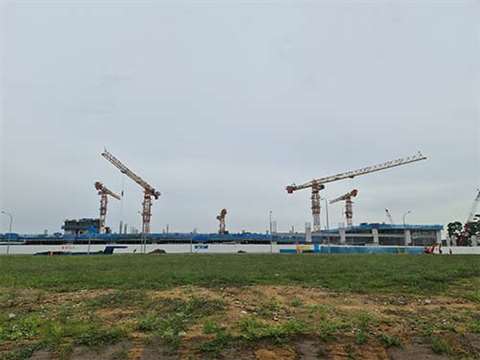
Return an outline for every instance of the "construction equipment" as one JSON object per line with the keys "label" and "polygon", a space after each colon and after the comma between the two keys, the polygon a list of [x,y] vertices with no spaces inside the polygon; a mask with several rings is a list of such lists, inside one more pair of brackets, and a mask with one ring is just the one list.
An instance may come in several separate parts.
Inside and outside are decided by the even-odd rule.
{"label": "construction equipment", "polygon": [[385,209],[386,215],[391,225],[392,224],[393,226],[394,222],[393,218],[388,208]]}
{"label": "construction equipment", "polygon": [[216,217],[219,222],[219,234],[227,234],[228,232],[226,229],[225,218],[227,214],[227,210],[226,209],[222,209],[219,215]]}
{"label": "construction equipment", "polygon": [[438,246],[438,254],[442,254],[441,243],[434,243],[434,244],[430,246],[426,246],[424,249],[424,253],[427,254],[435,254],[435,250]]}
{"label": "construction equipment", "polygon": [[350,227],[353,225],[353,205],[352,198],[357,196],[358,195],[358,191],[359,190],[355,189],[335,199],[330,201],[330,205],[331,204],[341,201],[345,201],[345,213],[347,226]]}
{"label": "construction equipment", "polygon": [[477,189],[477,194],[472,205],[472,207],[467,219],[466,224],[474,221],[476,217],[480,217],[480,214],[476,214],[477,209],[480,202],[480,189]]}
{"label": "construction equipment", "polygon": [[142,204],[143,208],[142,215],[142,234],[146,234],[150,233],[150,224],[151,216],[152,198],[157,199],[160,197],[161,193],[154,188],[139,176],[137,175],[110,153],[105,149],[101,155],[105,158],[116,167],[124,174],[135,182],[144,189],[144,200]]}
{"label": "construction equipment", "polygon": [[415,155],[394,160],[371,166],[366,167],[359,169],[321,178],[315,179],[300,185],[293,184],[286,187],[287,192],[290,194],[296,191],[308,188],[312,188],[311,204],[312,202],[313,227],[313,231],[320,231],[320,198],[319,191],[324,189],[324,184],[358,176],[391,168],[427,159],[427,158],[419,152]]}
{"label": "construction equipment", "polygon": [[94,185],[96,190],[98,191],[98,195],[100,195],[100,227],[99,232],[101,233],[105,232],[106,228],[105,224],[107,212],[108,196],[110,196],[118,200],[121,200],[121,197],[103,185],[101,182],[97,181]]}

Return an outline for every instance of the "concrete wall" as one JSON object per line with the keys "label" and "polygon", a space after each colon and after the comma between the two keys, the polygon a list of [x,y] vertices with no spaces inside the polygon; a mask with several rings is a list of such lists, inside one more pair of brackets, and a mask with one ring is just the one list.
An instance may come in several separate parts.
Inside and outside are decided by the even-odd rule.
{"label": "concrete wall", "polygon": [[[208,247],[198,246],[202,244],[193,244],[193,248],[188,244],[147,244],[147,253],[157,250],[164,250],[168,253],[203,253],[207,254],[236,253],[240,251],[248,253],[264,253],[262,254],[274,253],[278,254],[282,250],[289,250],[293,252],[312,251],[315,247],[311,245],[297,245],[293,244],[285,245],[281,245],[274,243],[272,245],[268,244],[255,245],[241,244],[208,244]],[[89,245],[10,245],[9,250],[10,255],[32,254],[49,251],[78,252],[88,252]],[[455,254],[475,254],[480,255],[480,247],[442,247],[443,255]],[[340,246],[331,246],[331,248],[345,249],[341,252],[347,252],[348,248],[359,248],[364,252],[368,252],[369,248],[373,252],[377,249],[393,248],[401,250],[403,248],[410,248],[412,247],[392,246],[364,246],[358,247],[346,245]],[[131,254],[135,253],[139,254],[143,252],[143,247],[139,244],[126,244],[127,248],[123,249],[115,249],[115,253],[120,254]],[[90,251],[92,253],[103,251],[107,245],[90,245]],[[0,255],[7,255],[7,245],[0,245]],[[417,247],[422,253],[423,247]],[[112,246],[118,246],[118,244],[109,244]],[[434,251],[438,254],[438,248]],[[329,248],[324,245],[323,248]]]}

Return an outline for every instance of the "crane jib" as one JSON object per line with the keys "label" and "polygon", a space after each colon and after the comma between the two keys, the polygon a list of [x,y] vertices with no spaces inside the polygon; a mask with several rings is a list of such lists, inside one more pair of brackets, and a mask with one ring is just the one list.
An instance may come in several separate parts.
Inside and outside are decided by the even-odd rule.
{"label": "crane jib", "polygon": [[120,172],[132,179],[135,182],[144,189],[146,193],[150,195],[155,197],[157,200],[161,194],[157,191],[143,179],[132,171],[119,160],[114,156],[106,150],[101,154],[101,155],[116,167],[120,170]]}
{"label": "crane jib", "polygon": [[427,159],[427,157],[423,156],[419,151],[418,154],[404,158],[400,158],[395,160],[385,162],[380,164],[374,165],[351,171],[317,179],[311,181],[301,185],[297,185],[293,184],[286,187],[287,193],[292,193],[295,191],[316,186],[327,183],[349,178],[353,178],[357,176],[363,175],[374,172],[379,171],[398,166],[405,165],[410,163]]}

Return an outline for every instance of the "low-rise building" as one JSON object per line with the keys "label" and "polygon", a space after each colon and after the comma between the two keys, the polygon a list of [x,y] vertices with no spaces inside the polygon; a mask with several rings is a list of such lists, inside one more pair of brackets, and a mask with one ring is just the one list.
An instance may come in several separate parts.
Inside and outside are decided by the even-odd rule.
{"label": "low-rise building", "polygon": [[76,219],[70,220],[67,219],[62,227],[62,228],[66,234],[75,235],[81,235],[94,233],[98,233],[100,228],[100,219],[85,218],[77,220]]}
{"label": "low-rise building", "polygon": [[347,245],[379,245],[402,246],[429,246],[437,243],[441,243],[441,232],[443,229],[443,225],[396,225],[380,223],[363,223],[359,225],[346,228],[340,228],[312,233],[312,243]]}

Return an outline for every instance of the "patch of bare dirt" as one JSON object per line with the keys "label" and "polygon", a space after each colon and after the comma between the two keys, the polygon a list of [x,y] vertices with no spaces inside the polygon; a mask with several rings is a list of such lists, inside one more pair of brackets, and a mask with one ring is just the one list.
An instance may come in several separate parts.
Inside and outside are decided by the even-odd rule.
{"label": "patch of bare dirt", "polygon": [[75,347],[70,357],[70,360],[85,360],[89,359],[104,360],[110,360],[125,359],[128,353],[129,343],[127,342],[123,342],[113,345],[106,346],[99,349],[95,349],[84,347]]}
{"label": "patch of bare dirt", "polygon": [[96,315],[107,324],[113,324],[123,320],[128,320],[136,313],[132,309],[116,308],[103,308],[96,311]]}
{"label": "patch of bare dirt", "polygon": [[30,358],[30,360],[50,360],[54,357],[53,356],[49,351],[42,350],[34,352]]}
{"label": "patch of bare dirt", "polygon": [[449,359],[449,356],[436,354],[431,350],[431,346],[424,344],[411,344],[400,348],[391,348],[387,350],[388,355],[391,360],[410,360],[414,359],[431,360],[445,360]]}
{"label": "patch of bare dirt", "polygon": [[163,345],[161,339],[152,339],[148,344],[142,343],[133,343],[128,353],[128,360],[155,360],[159,359],[166,360],[172,360],[181,359],[180,354],[174,353]]}
{"label": "patch of bare dirt", "polygon": [[101,289],[97,289],[93,290],[80,290],[73,292],[49,293],[45,294],[44,301],[41,303],[45,305],[50,304],[57,304],[69,302],[75,302],[79,303],[83,301],[90,300],[102,296],[110,294],[115,292],[115,290]]}
{"label": "patch of bare dirt", "polygon": [[469,342],[470,346],[474,349],[474,351],[478,353],[480,359],[480,334],[466,334],[465,336],[465,340]]}
{"label": "patch of bare dirt", "polygon": [[296,357],[296,352],[291,349],[282,347],[272,348],[265,348],[259,349],[255,351],[255,356],[257,360],[275,360],[279,359],[286,360],[294,360]]}
{"label": "patch of bare dirt", "polygon": [[359,345],[355,344],[353,340],[345,339],[326,345],[326,350],[320,354],[322,359],[337,360],[353,359],[372,360],[388,360],[389,358],[384,348],[378,344],[370,343]]}
{"label": "patch of bare dirt", "polygon": [[218,299],[219,295],[218,291],[216,289],[212,289],[200,287],[190,286],[183,286],[175,288],[166,290],[150,291],[146,294],[153,300],[158,299],[165,299],[180,298],[184,299],[190,297],[197,297],[211,300]]}
{"label": "patch of bare dirt", "polygon": [[319,343],[312,340],[306,340],[302,341],[299,341],[294,344],[296,348],[298,357],[304,360],[315,360],[319,359],[323,355],[325,355],[325,350],[321,348]]}

